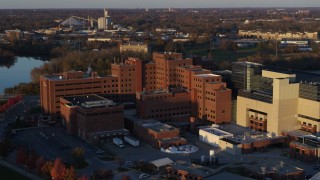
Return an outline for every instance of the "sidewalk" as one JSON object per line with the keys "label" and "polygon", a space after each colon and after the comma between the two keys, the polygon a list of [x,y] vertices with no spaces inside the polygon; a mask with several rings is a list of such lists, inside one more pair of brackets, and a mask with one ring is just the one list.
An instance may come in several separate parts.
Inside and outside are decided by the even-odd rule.
{"label": "sidewalk", "polygon": [[27,172],[23,169],[19,167],[17,167],[5,161],[0,159],[0,165],[2,165],[15,171],[18,173],[19,173],[33,180],[41,180],[41,178],[35,175],[30,173],[31,172],[25,173]]}

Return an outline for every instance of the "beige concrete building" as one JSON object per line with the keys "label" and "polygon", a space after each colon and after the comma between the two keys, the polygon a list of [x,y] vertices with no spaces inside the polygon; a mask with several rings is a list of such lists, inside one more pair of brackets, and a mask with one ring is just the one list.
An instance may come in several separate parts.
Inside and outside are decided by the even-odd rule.
{"label": "beige concrete building", "polygon": [[262,72],[262,76],[267,78],[271,78],[273,82],[272,92],[270,93],[259,91],[246,90],[240,91],[238,95],[237,110],[237,123],[242,126],[249,127],[256,130],[274,133],[278,135],[283,131],[295,129],[298,129],[299,127],[297,120],[298,105],[299,93],[299,83],[292,83],[295,79],[295,74],[290,74],[280,73],[263,70]]}
{"label": "beige concrete building", "polygon": [[270,32],[266,31],[266,32],[258,30],[239,30],[238,35],[241,36],[254,36],[258,38],[265,39],[277,39],[279,40],[284,38],[295,39],[314,39],[314,40],[318,39],[318,33],[316,32]]}
{"label": "beige concrete building", "polygon": [[307,131],[312,133],[319,132],[320,132],[320,84],[319,82],[317,83],[300,83],[299,93],[298,106],[298,113],[297,119],[299,124],[301,124],[301,130]]}
{"label": "beige concrete building", "polygon": [[139,52],[148,53],[149,51],[148,45],[143,43],[144,42],[135,42],[131,41],[120,45],[120,52],[128,51]]}

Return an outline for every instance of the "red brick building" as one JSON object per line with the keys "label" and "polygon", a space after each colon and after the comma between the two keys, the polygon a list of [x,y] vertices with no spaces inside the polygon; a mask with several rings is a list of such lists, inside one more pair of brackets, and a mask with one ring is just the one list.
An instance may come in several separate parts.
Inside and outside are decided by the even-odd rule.
{"label": "red brick building", "polygon": [[310,162],[319,162],[320,154],[320,139],[316,136],[315,136],[310,133],[299,130],[295,130],[293,131],[284,132],[283,135],[288,137],[287,138],[288,144],[290,148],[290,149],[289,153],[291,158],[292,157],[303,161]]}
{"label": "red brick building", "polygon": [[192,59],[184,59],[181,53],[153,53],[153,62],[143,61],[137,58],[129,58],[122,63],[116,64],[112,64],[111,69],[112,76],[100,77],[94,72],[85,73],[80,71],[67,72],[60,75],[50,76],[42,76],[40,79],[40,90],[41,106],[44,113],[52,115],[54,117],[60,115],[60,97],[96,94],[101,94],[114,96],[119,94],[121,101],[131,100],[133,95],[137,94],[137,98],[138,104],[137,108],[138,116],[144,119],[153,118],[165,121],[183,121],[187,122],[192,116],[193,122],[200,124],[206,121],[218,124],[231,121],[231,90],[226,88],[226,83],[222,82],[221,76],[212,74],[210,70],[203,69],[199,66],[192,66]]}
{"label": "red brick building", "polygon": [[110,137],[119,136],[127,134],[127,132],[124,128],[124,121],[123,106],[115,104],[113,101],[106,99],[96,95],[89,95],[85,96],[74,96],[61,98],[60,101],[61,116],[66,127],[66,129],[69,134],[81,136],[80,137],[91,142],[99,142],[103,138]]}
{"label": "red brick building", "polygon": [[191,115],[191,96],[190,92],[182,89],[174,88],[169,92],[165,90],[160,91],[160,90],[156,91],[144,92],[137,93],[137,114],[139,118],[146,119],[150,119],[150,118],[159,120],[163,122],[170,122],[175,121],[175,122],[179,121],[188,122]]}
{"label": "red brick building", "polygon": [[179,129],[173,127],[155,120],[142,120],[144,121],[139,121],[135,122],[134,129],[134,134],[141,139],[154,147],[161,148],[165,148],[176,145],[177,146],[183,145],[187,143],[187,140],[183,138],[179,137]]}

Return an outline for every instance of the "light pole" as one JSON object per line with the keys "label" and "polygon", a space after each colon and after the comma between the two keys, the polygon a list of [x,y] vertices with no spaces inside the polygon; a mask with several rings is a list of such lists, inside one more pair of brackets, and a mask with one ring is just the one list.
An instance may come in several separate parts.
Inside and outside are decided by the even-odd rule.
{"label": "light pole", "polygon": [[27,177],[27,169],[28,167],[25,163],[25,167],[26,175]]}

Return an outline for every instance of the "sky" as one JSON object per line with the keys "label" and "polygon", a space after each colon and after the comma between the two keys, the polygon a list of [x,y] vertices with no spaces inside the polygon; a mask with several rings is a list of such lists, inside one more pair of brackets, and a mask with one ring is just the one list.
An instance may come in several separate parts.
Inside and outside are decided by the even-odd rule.
{"label": "sky", "polygon": [[203,8],[244,7],[320,7],[320,0],[0,0],[0,9],[22,9],[45,8],[110,8],[167,8],[171,7],[176,8]]}

